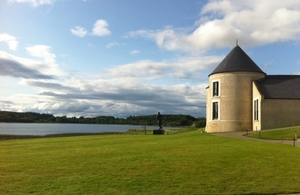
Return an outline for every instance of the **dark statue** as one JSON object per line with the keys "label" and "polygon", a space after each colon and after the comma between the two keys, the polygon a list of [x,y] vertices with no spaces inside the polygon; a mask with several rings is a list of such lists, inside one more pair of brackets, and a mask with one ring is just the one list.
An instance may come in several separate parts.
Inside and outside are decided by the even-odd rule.
{"label": "dark statue", "polygon": [[156,117],[158,123],[159,129],[160,131],[162,128],[162,119],[163,117],[160,113],[159,111]]}

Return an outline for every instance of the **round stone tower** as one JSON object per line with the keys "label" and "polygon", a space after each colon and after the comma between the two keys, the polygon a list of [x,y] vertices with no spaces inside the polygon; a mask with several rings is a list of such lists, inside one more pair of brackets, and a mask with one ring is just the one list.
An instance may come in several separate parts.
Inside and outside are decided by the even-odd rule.
{"label": "round stone tower", "polygon": [[252,85],[253,81],[264,78],[266,74],[262,71],[242,49],[238,45],[231,50],[231,51],[215,69],[209,76],[209,85],[206,90],[207,97],[206,98],[206,117],[207,121],[206,130],[208,132],[221,132],[244,131],[252,129],[252,90]]}

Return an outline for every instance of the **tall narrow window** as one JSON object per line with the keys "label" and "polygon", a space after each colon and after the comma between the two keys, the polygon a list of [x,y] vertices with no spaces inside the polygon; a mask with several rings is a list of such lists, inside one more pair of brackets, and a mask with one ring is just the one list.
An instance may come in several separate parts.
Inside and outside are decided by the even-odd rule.
{"label": "tall narrow window", "polygon": [[219,96],[219,83],[220,82],[217,81],[213,82],[213,96]]}
{"label": "tall narrow window", "polygon": [[258,115],[259,112],[258,107],[259,109],[258,103],[258,99],[254,100],[254,120],[259,120]]}
{"label": "tall narrow window", "polygon": [[218,102],[213,102],[213,109],[212,107],[213,111],[212,109],[213,120],[218,120],[219,116],[218,118],[219,115],[218,110],[218,106],[219,108]]}

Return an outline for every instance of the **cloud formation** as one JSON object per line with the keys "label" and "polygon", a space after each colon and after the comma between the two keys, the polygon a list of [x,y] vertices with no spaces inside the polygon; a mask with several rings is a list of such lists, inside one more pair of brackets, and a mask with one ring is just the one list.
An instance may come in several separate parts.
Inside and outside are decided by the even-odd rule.
{"label": "cloud formation", "polygon": [[138,50],[133,50],[129,53],[132,55],[135,55],[140,53],[140,51]]}
{"label": "cloud formation", "polygon": [[36,57],[36,59],[22,58],[12,55],[2,51],[0,51],[0,70],[1,68],[0,76],[7,76],[19,78],[32,79],[54,79],[61,76],[64,76],[65,74],[59,67],[55,59],[55,55],[50,51],[51,47],[44,45],[34,45],[36,46],[26,47],[27,52],[31,56]]}
{"label": "cloud formation", "polygon": [[[18,66],[14,65],[14,69],[21,66],[20,71],[13,70],[5,75],[23,78],[19,84],[29,86],[34,88],[39,91],[33,95],[22,94],[11,96],[1,100],[0,105],[0,109],[22,111],[33,111],[42,113],[49,112],[56,115],[83,116],[113,115],[117,117],[127,117],[130,115],[137,115],[154,114],[158,111],[165,113],[181,114],[184,113],[196,116],[205,116],[205,90],[207,79],[207,74],[222,57],[218,56],[204,57],[185,57],[163,62],[159,62],[148,60],[139,61],[128,64],[123,64],[109,68],[104,72],[96,73],[87,77],[78,76],[68,77],[59,80],[53,77],[49,77],[33,68],[41,65],[32,65],[38,61],[29,59],[21,59],[11,56],[14,63],[19,62]],[[33,46],[27,50],[30,55],[41,59],[48,58],[53,60],[55,56],[51,55],[50,48],[46,46]],[[178,84],[170,84],[169,81],[178,79]],[[195,84],[189,84],[190,79],[195,79]],[[24,62],[28,60],[28,64]],[[28,68],[30,64],[32,68]],[[26,75],[19,75],[22,73]]]}
{"label": "cloud formation", "polygon": [[101,20],[97,20],[95,23],[91,34],[97,36],[105,36],[111,34],[110,30],[108,30],[108,24],[105,20],[99,19]]}
{"label": "cloud formation", "polygon": [[42,5],[49,5],[53,4],[56,0],[9,0],[10,2],[23,3],[28,3],[35,7]]}
{"label": "cloud formation", "polygon": [[54,77],[50,75],[45,74],[38,70],[38,67],[42,66],[42,63],[35,61],[23,58],[16,57],[7,53],[0,51],[0,70],[1,68],[0,75],[3,76],[7,76],[19,78],[23,78],[30,79],[30,78],[37,79],[53,79]]}
{"label": "cloud formation", "polygon": [[112,42],[106,45],[107,48],[117,47],[115,46],[120,46],[121,44],[117,42]]}
{"label": "cloud formation", "polygon": [[35,46],[26,47],[27,53],[32,56],[37,58],[42,61],[41,65],[38,68],[38,70],[46,74],[52,75],[57,77],[64,76],[65,74],[59,67],[59,66],[56,61],[56,56],[51,51],[52,48],[50,46],[44,45],[33,45]]}
{"label": "cloud formation", "polygon": [[18,43],[17,39],[13,36],[6,33],[2,33],[4,34],[0,34],[0,42],[5,42],[8,46],[10,50],[17,50],[18,44]]}
{"label": "cloud formation", "polygon": [[[153,61],[149,60],[144,60],[126,64],[121,65],[107,70],[108,75],[115,77],[127,78],[144,79],[150,80],[163,79],[161,78],[168,79],[180,79],[197,80],[201,80],[202,74],[210,71],[222,60],[223,56],[202,56],[198,57],[179,57],[181,58],[166,61],[158,62]],[[207,75],[204,75],[205,79],[207,78]]]}
{"label": "cloud formation", "polygon": [[300,41],[300,5],[298,1],[289,0],[285,1],[278,1],[270,3],[268,0],[247,0],[243,1],[235,0],[212,0],[201,9],[199,20],[195,23],[194,30],[190,31],[168,27],[158,30],[140,30],[128,32],[125,37],[141,37],[154,40],[159,47],[168,50],[174,50],[190,52],[196,50],[205,50],[213,48],[231,47],[237,38],[242,42],[244,46],[251,46],[274,43],[284,41]]}
{"label": "cloud formation", "polygon": [[24,78],[29,79],[33,78],[38,79],[54,79],[51,76],[43,74],[39,71],[25,66],[25,65],[13,60],[0,58],[0,68],[1,70],[0,75],[3,76],[9,76],[19,78]]}
{"label": "cloud formation", "polygon": [[76,36],[81,37],[87,36],[85,35],[88,33],[86,29],[80,26],[76,26],[75,28],[71,29],[71,33]]}
{"label": "cloud formation", "polygon": [[155,114],[158,110],[167,113],[187,113],[197,116],[201,113],[204,117],[205,108],[198,105],[204,105],[205,99],[203,98],[199,98],[199,91],[202,91],[205,85],[199,85],[193,86],[186,84],[180,84],[172,86],[151,84],[149,85],[141,84],[137,82],[131,82],[126,88],[124,84],[120,87],[120,82],[113,82],[117,79],[107,80],[102,80],[100,79],[91,81],[85,80],[79,81],[83,88],[78,91],[75,87],[69,88],[59,86],[59,84],[47,84],[41,81],[35,81],[27,84],[41,87],[48,90],[47,91],[43,91],[35,95],[37,100],[33,107],[41,112],[63,113],[69,115],[73,114],[77,116],[85,113],[89,113],[89,115],[99,115],[99,113],[106,115],[111,115],[113,112],[115,116],[124,117],[134,114]]}
{"label": "cloud formation", "polygon": [[[107,24],[106,20],[100,19],[95,22],[91,33],[89,34],[95,36],[101,36],[99,37],[110,35],[111,33],[109,29],[107,28],[108,26],[108,22]],[[70,30],[73,35],[80,37],[85,37],[88,33],[88,31],[84,28],[80,26],[76,26]],[[110,47],[115,46],[116,42],[110,44],[106,47]],[[112,44],[114,45],[111,45]]]}

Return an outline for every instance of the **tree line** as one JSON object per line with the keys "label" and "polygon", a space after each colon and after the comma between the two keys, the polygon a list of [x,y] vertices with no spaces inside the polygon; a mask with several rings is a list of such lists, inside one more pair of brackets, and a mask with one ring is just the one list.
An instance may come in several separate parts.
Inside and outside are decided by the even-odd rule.
{"label": "tree line", "polygon": [[[130,116],[126,118],[116,118],[112,116],[82,117],[84,116],[78,117],[56,116],[51,114],[47,114],[41,113],[43,114],[32,112],[18,112],[0,111],[0,122],[4,122],[27,123],[71,123],[94,124],[119,124],[142,125],[149,125],[153,126],[157,125],[156,115],[134,116]],[[187,126],[194,125],[197,127],[205,127],[206,123],[206,118],[196,118],[190,115],[184,115],[180,114],[174,115],[166,114],[168,115],[163,115],[163,126]]]}

